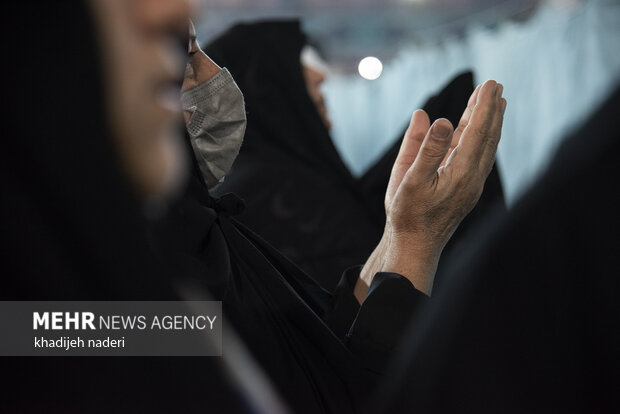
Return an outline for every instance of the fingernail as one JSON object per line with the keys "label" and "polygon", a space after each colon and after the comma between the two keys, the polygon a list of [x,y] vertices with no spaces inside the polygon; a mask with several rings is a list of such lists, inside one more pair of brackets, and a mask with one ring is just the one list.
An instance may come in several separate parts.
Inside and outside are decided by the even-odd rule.
{"label": "fingernail", "polygon": [[497,90],[496,91],[497,97],[501,97],[503,93],[503,86],[500,82],[497,86]]}
{"label": "fingernail", "polygon": [[444,139],[448,137],[450,135],[451,129],[446,125],[442,123],[437,123],[433,126],[432,133],[433,137],[440,139]]}

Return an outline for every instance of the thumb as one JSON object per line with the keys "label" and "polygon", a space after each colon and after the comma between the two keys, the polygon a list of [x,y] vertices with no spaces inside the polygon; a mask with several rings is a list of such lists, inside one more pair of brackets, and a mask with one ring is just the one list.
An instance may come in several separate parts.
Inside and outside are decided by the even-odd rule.
{"label": "thumb", "polygon": [[447,119],[443,118],[435,121],[426,135],[416,158],[408,174],[419,179],[426,181],[434,178],[436,173],[447,153],[450,147],[453,134],[453,128],[451,123]]}

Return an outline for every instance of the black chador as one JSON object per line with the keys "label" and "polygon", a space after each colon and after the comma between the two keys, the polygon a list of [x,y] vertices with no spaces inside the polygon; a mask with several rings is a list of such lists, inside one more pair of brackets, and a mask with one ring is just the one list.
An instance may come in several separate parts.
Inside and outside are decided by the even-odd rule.
{"label": "black chador", "polygon": [[593,413],[616,412],[620,401],[620,321],[617,237],[620,231],[617,202],[617,185],[620,173],[617,157],[620,139],[616,123],[620,107],[620,89],[616,89],[601,108],[585,124],[563,141],[546,172],[504,217],[490,218],[494,225],[483,231],[462,255],[445,270],[444,289],[440,290],[413,324],[403,347],[408,351],[399,357],[381,389],[379,401],[369,412],[407,412],[412,407],[422,413],[526,413]]}
{"label": "black chador", "polygon": [[[352,292],[361,267],[352,267],[343,274],[339,284],[333,293],[327,291],[274,248],[232,217],[243,210],[243,202],[232,193],[218,198],[211,197],[195,164],[187,193],[157,230],[162,237],[161,248],[176,259],[175,267],[196,276],[195,281],[210,291],[214,299],[223,301],[224,315],[239,335],[293,412],[358,412],[374,388],[401,336],[402,329],[420,304],[427,298],[402,276],[392,273],[379,273],[375,278],[364,303],[361,307]],[[224,357],[228,348],[224,342]]]}
{"label": "black chador", "polygon": [[[380,239],[385,223],[383,201],[389,178],[402,138],[393,145],[364,176],[358,179],[351,175],[334,146],[328,131],[308,94],[302,73],[299,54],[308,41],[302,32],[298,21],[272,21],[235,26],[206,46],[205,51],[217,63],[230,71],[244,95],[248,120],[246,135],[241,151],[226,179],[215,191],[217,196],[232,192],[246,201],[246,210],[236,218],[266,240],[329,290],[334,289],[344,269],[354,264],[364,263]],[[469,72],[458,76],[436,96],[423,105],[432,120],[445,116],[456,126],[473,90],[473,75]],[[479,219],[485,216],[489,206],[497,202],[503,205],[503,197],[498,175],[495,168],[487,181],[484,193],[476,209],[463,222],[444,251],[446,258],[453,246],[459,243]],[[403,126],[408,125],[408,120],[403,120]]]}

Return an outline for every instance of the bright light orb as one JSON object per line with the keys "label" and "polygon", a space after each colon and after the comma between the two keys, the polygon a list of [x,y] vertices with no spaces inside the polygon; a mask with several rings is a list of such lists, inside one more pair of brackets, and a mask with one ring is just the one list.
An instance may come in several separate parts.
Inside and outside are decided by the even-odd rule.
{"label": "bright light orb", "polygon": [[359,64],[358,67],[359,74],[364,78],[368,80],[374,80],[380,77],[382,73],[383,68],[383,64],[379,59],[375,57],[370,56],[362,59]]}

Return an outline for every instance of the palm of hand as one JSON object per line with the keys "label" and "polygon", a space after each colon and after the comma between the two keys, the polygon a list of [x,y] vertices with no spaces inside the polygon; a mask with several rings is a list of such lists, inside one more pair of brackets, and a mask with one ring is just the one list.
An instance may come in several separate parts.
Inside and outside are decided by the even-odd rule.
{"label": "palm of hand", "polygon": [[395,272],[409,279],[414,287],[427,295],[431,294],[435,273],[441,251],[460,222],[476,203],[480,196],[486,179],[491,170],[500,138],[503,116],[507,101],[502,97],[503,87],[494,81],[488,81],[474,90],[455,132],[447,119],[439,119],[431,126],[425,111],[415,111],[394,165],[385,198],[386,226],[382,239],[365,264],[353,292],[361,304],[364,300],[376,272]]}
{"label": "palm of hand", "polygon": [[[441,250],[464,216],[475,206],[494,161],[496,148],[501,136],[501,128],[506,102],[501,96],[503,87],[492,80],[477,87],[471,96],[457,128],[454,132],[450,123],[444,119],[437,120],[431,128],[428,116],[424,111],[415,111],[393,168],[385,199],[385,206],[389,229],[393,237],[401,237],[406,240],[426,245],[428,249],[437,249]],[[439,131],[445,132],[447,137],[440,139],[435,137]]]}

